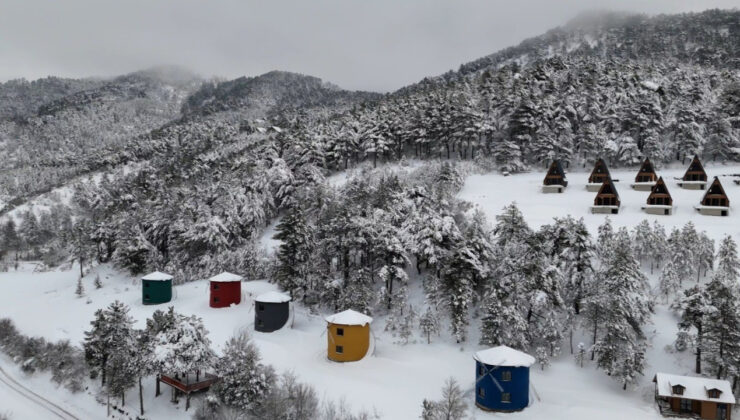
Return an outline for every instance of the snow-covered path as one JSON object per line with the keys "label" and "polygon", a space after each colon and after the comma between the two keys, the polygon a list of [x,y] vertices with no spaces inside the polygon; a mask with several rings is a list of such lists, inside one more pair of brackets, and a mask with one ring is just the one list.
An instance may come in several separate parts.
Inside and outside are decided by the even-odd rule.
{"label": "snow-covered path", "polygon": [[[7,401],[10,406],[14,407],[23,413],[21,418],[34,418],[38,419],[49,418],[69,420],[79,420],[79,417],[48,399],[42,396],[25,386],[12,376],[1,367],[0,368],[0,397],[4,395],[7,398],[2,401]],[[19,415],[15,411],[13,415]]]}

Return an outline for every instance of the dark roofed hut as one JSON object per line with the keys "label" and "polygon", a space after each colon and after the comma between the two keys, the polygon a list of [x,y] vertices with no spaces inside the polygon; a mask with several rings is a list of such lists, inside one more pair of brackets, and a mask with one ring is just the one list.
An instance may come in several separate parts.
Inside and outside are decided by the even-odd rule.
{"label": "dark roofed hut", "polygon": [[647,205],[642,208],[647,214],[665,215],[672,215],[673,203],[672,197],[669,192],[667,186],[661,176],[653,187],[647,201]]}
{"label": "dark roofed hut", "polygon": [[695,207],[700,214],[718,216],[727,216],[729,213],[729,199],[725,191],[718,178],[715,176],[713,182],[707,190],[702,199],[700,205]]}
{"label": "dark roofed hut", "polygon": [[636,190],[643,191],[651,191],[656,182],[658,178],[653,165],[647,157],[643,162],[635,178],[635,182],[632,184],[632,188]]}
{"label": "dark roofed hut", "polygon": [[561,162],[556,160],[552,162],[544,179],[542,190],[543,193],[562,193],[568,184]]}
{"label": "dark roofed hut", "polygon": [[255,298],[255,322],[254,326],[256,331],[263,332],[272,332],[281,329],[287,324],[290,317],[290,303],[291,299],[288,295],[278,292],[272,291],[260,295]]}
{"label": "dark roofed hut", "polygon": [[682,178],[678,183],[679,186],[686,189],[704,190],[706,187],[708,177],[698,156],[694,156],[687,170]]}
{"label": "dark roofed hut", "polygon": [[604,160],[599,158],[596,162],[586,185],[586,189],[592,192],[596,192],[600,190],[602,184],[607,180],[611,180],[611,176],[608,168]]}
{"label": "dark roofed hut", "polygon": [[172,283],[173,277],[168,274],[157,271],[149,274],[141,278],[142,288],[142,302],[146,305],[160,304],[170,302],[172,298]]}
{"label": "dark roofed hut", "polygon": [[609,177],[602,185],[594,200],[594,204],[591,209],[592,213],[607,214],[617,214],[621,203],[619,196],[613,182]]}

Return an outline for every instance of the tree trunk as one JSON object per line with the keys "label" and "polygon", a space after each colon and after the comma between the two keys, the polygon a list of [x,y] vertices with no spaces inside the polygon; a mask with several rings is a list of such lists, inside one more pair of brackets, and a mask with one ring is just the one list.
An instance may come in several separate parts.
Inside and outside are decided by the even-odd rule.
{"label": "tree trunk", "polygon": [[160,377],[158,374],[156,377],[156,386],[155,397],[157,397],[161,394],[160,389]]}
{"label": "tree trunk", "polygon": [[144,410],[143,393],[142,378],[140,377],[138,378],[139,388],[140,410],[140,412],[143,417],[145,413]]}
{"label": "tree trunk", "polygon": [[121,392],[121,406],[125,406],[125,390]]}
{"label": "tree trunk", "polygon": [[702,348],[701,350],[702,344],[702,328],[701,324],[697,326],[697,340],[696,355],[695,370],[697,374],[701,374],[701,362]]}

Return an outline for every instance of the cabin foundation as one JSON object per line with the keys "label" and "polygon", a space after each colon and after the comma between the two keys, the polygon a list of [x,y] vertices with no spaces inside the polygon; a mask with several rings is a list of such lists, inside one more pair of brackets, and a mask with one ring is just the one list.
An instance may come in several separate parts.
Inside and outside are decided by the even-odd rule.
{"label": "cabin foundation", "polygon": [[590,192],[597,192],[600,190],[602,183],[587,183],[586,186],[586,190]]}
{"label": "cabin foundation", "polygon": [[643,211],[648,214],[659,215],[673,215],[673,206],[661,205],[647,205],[642,207]]}
{"label": "cabin foundation", "polygon": [[542,192],[545,193],[563,193],[565,189],[565,187],[561,185],[543,185],[542,188]]}
{"label": "cabin foundation", "polygon": [[729,207],[707,206],[696,206],[695,208],[700,214],[710,216],[729,216]]}
{"label": "cabin foundation", "polygon": [[609,206],[592,206],[591,209],[591,213],[594,214],[618,214],[619,210],[619,206],[613,206],[607,205]]}
{"label": "cabin foundation", "polygon": [[633,183],[631,186],[633,190],[640,191],[651,191],[655,184],[655,182],[643,182],[639,183]]}

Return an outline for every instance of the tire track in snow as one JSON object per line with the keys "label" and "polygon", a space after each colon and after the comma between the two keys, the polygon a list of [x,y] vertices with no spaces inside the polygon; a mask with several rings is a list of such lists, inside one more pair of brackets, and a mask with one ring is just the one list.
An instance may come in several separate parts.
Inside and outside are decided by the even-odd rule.
{"label": "tire track in snow", "polygon": [[60,419],[69,420],[80,420],[79,418],[68,411],[24,386],[14,379],[0,366],[0,382],[28,400],[50,412]]}

